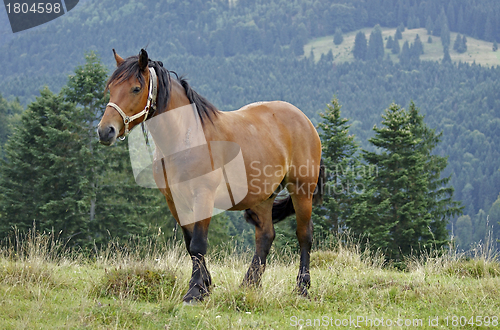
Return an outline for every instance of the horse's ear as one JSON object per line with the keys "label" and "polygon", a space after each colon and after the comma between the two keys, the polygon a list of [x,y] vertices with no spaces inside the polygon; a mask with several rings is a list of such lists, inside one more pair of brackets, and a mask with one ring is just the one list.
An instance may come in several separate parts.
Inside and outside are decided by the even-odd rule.
{"label": "horse's ear", "polygon": [[117,66],[120,66],[124,61],[124,59],[116,53],[115,49],[111,49],[113,50],[113,52]]}
{"label": "horse's ear", "polygon": [[139,54],[139,65],[140,69],[144,71],[148,66],[148,56],[147,52],[143,49],[142,48]]}

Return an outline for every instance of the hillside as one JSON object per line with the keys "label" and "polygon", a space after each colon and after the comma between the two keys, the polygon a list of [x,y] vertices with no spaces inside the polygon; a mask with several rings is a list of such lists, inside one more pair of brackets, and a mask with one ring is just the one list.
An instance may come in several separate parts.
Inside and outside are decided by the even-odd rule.
{"label": "hillside", "polygon": [[[372,29],[367,28],[343,34],[344,39],[343,43],[339,45],[333,44],[333,35],[317,38],[310,41],[304,46],[304,50],[305,56],[309,56],[312,49],[315,61],[319,60],[322,54],[326,55],[331,49],[335,63],[341,63],[353,61],[352,49],[354,45],[355,35],[360,31],[364,32],[368,41]],[[452,49],[450,51],[450,55],[453,62],[474,63],[489,67],[500,65],[500,52],[494,52],[492,49],[494,43],[476,39],[467,36],[467,52],[461,54]],[[413,43],[417,34],[418,34],[424,45],[424,54],[420,56],[420,60],[431,61],[441,61],[443,57],[443,48],[440,37],[432,36],[432,43],[427,43],[428,35],[426,29],[421,28],[417,29],[406,29],[402,34],[403,39],[399,41],[401,46],[407,41]],[[385,43],[389,36],[395,37],[396,28],[382,28],[382,33]],[[385,49],[385,54],[390,56],[391,60],[395,62],[399,62],[398,56],[391,53],[390,49]],[[450,32],[452,44],[457,36],[457,32]]]}

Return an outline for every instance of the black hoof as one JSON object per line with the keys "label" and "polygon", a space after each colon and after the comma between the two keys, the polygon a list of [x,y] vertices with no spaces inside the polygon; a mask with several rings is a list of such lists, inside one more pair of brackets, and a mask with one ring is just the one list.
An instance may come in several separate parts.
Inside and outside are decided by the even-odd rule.
{"label": "black hoof", "polygon": [[310,298],[307,288],[302,286],[297,286],[295,290],[297,294],[305,298],[311,299]]}
{"label": "black hoof", "polygon": [[209,295],[209,292],[206,287],[196,284],[189,288],[189,289],[185,296],[183,298],[183,302],[186,303],[190,304],[194,304],[201,301],[207,296]]}
{"label": "black hoof", "polygon": [[310,276],[307,272],[306,274],[299,275],[297,278],[297,285],[296,290],[298,294],[304,297],[309,298],[308,290],[310,286],[311,283]]}

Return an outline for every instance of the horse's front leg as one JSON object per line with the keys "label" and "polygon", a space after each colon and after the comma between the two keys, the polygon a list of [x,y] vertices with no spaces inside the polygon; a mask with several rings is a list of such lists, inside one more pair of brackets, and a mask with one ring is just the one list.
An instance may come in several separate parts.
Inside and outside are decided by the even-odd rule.
{"label": "horse's front leg", "polygon": [[187,249],[192,260],[192,274],[188,291],[183,298],[184,302],[200,301],[209,293],[211,282],[211,277],[206,265],[205,257],[208,245],[208,229],[213,212],[217,188],[223,179],[222,170],[215,171],[209,163],[199,156],[200,160],[191,158],[199,154],[193,153],[187,162],[183,157],[169,161],[170,167],[164,167],[169,186],[169,209],[175,209],[176,217],[182,228]]}
{"label": "horse's front leg", "polygon": [[184,235],[187,249],[192,259],[192,274],[188,291],[183,298],[183,302],[201,301],[209,292],[212,281],[211,277],[206,265],[205,256],[207,252],[208,242],[208,230],[213,210],[216,185],[209,185],[210,179],[205,182],[200,184],[201,187],[190,189],[190,193],[187,193],[183,196],[188,196],[189,203],[192,203],[192,208],[185,208],[184,214],[177,209],[177,210]]}
{"label": "horse's front leg", "polygon": [[184,235],[187,249],[192,259],[192,274],[188,291],[183,298],[183,301],[188,303],[194,301],[199,301],[209,294],[210,287],[212,282],[210,273],[207,268],[205,260],[208,244],[207,237],[210,218],[208,218],[183,227],[182,228]]}
{"label": "horse's front leg", "polygon": [[[211,276],[206,266],[205,257],[207,251],[208,243],[207,237],[209,224],[211,219],[210,217],[199,221],[194,221],[195,219],[193,212],[186,208],[182,207],[182,203],[176,205],[170,193],[164,190],[168,206],[176,220],[181,226],[184,237],[186,248],[192,260],[192,274],[188,291],[182,300],[188,303],[194,301],[199,301],[209,294],[211,283]],[[199,212],[201,208],[210,208],[210,203],[194,203],[194,208],[197,212],[198,216],[202,216]],[[204,201],[211,200],[210,195]],[[192,202],[194,198],[188,198]]]}

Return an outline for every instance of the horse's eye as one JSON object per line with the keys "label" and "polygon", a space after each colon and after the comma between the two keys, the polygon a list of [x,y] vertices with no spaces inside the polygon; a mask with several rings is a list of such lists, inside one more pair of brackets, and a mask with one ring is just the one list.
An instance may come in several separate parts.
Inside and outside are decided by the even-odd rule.
{"label": "horse's eye", "polygon": [[132,92],[135,94],[139,93],[141,90],[141,88],[140,87],[137,87],[133,88]]}

